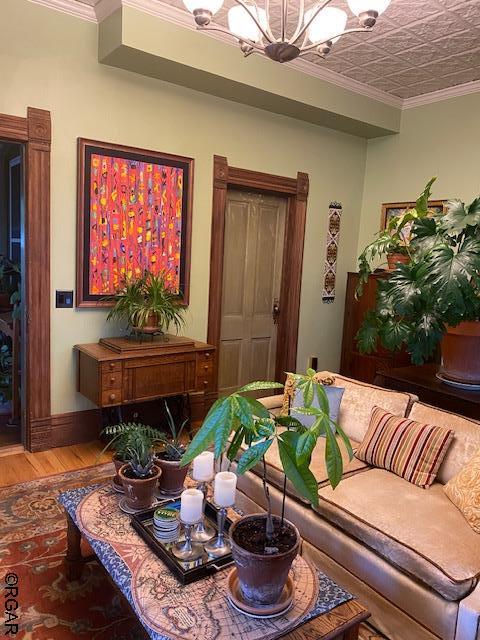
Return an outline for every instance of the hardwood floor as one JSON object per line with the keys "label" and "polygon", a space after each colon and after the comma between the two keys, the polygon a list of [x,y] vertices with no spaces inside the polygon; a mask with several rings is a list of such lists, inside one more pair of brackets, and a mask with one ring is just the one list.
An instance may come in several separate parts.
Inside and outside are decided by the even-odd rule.
{"label": "hardwood floor", "polygon": [[39,478],[58,473],[80,469],[105,462],[111,461],[111,453],[108,452],[99,457],[103,445],[98,441],[52,449],[44,452],[32,453],[26,451],[18,452],[11,452],[7,455],[0,455],[0,486],[5,486]]}

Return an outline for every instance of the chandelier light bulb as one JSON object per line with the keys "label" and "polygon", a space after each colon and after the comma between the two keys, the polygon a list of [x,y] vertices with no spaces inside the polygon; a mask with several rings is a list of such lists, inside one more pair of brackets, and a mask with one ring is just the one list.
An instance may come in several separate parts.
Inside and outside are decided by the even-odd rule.
{"label": "chandelier light bulb", "polygon": [[386,10],[389,5],[391,0],[348,0],[348,4],[352,12],[357,16],[370,12],[374,12],[378,15],[382,14]]}
{"label": "chandelier light bulb", "polygon": [[[327,6],[319,12],[307,29],[307,34],[309,39],[312,43],[332,41],[334,43],[339,40],[340,35],[345,29],[348,17],[346,12],[338,8]],[[304,18],[304,24],[308,23],[317,8],[314,7],[306,11]]]}
{"label": "chandelier light bulb", "polygon": [[267,18],[265,10],[252,5],[248,7],[248,12],[242,5],[236,5],[229,9],[228,14],[228,22],[229,30],[235,35],[242,40],[249,40],[255,42],[261,41],[262,34],[254,20],[251,16],[254,15],[264,30],[267,25]]}
{"label": "chandelier light bulb", "polygon": [[223,0],[183,0],[186,7],[192,14],[197,11],[207,12],[213,15],[219,11],[223,4]]}

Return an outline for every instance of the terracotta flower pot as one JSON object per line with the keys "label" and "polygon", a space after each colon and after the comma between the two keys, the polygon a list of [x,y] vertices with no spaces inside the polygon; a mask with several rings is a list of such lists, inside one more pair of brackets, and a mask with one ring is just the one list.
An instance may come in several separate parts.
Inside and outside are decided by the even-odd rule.
{"label": "terracotta flower pot", "polygon": [[119,487],[121,488],[123,487],[121,477],[120,479],[119,472],[120,468],[125,464],[125,461],[118,458],[117,454],[112,455],[112,461],[115,467],[116,474],[113,478],[113,482]]}
{"label": "terracotta flower pot", "polygon": [[442,356],[441,373],[447,378],[457,382],[473,384],[480,384],[480,321],[469,321],[461,323],[455,327],[448,327],[447,332],[444,336],[441,343],[441,352]]}
{"label": "terracotta flower pot", "polygon": [[388,253],[387,256],[388,270],[395,270],[397,264],[399,263],[404,264],[408,264],[410,260],[409,256],[399,253]]}
{"label": "terracotta flower pot", "polygon": [[[256,605],[268,605],[275,604],[279,599],[283,590],[293,561],[298,553],[301,541],[300,535],[296,527],[285,519],[284,524],[292,535],[293,541],[291,548],[284,552],[271,554],[257,553],[245,549],[242,543],[242,530],[244,524],[254,521],[261,521],[262,526],[265,526],[266,514],[254,514],[240,519],[232,525],[229,532],[233,557],[236,567],[243,597],[250,603]],[[280,517],[273,516],[275,528],[279,527]]]}
{"label": "terracotta flower pot", "polygon": [[189,465],[180,468],[180,461],[173,461],[162,459],[158,453],[154,461],[160,468],[162,472],[159,480],[158,487],[161,492],[167,494],[179,494],[183,489],[186,476],[188,472]]}
{"label": "terracotta flower pot", "polygon": [[155,490],[161,473],[160,467],[154,466],[151,477],[145,479],[141,479],[129,477],[128,471],[131,469],[130,463],[126,463],[119,469],[119,474],[124,488],[127,506],[134,510],[146,509],[150,507],[154,499]]}

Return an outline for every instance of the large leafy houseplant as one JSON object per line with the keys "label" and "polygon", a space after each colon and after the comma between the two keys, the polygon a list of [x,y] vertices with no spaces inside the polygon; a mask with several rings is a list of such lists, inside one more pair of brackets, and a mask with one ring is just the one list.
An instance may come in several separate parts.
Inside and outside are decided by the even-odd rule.
{"label": "large leafy houseplant", "polygon": [[388,278],[378,280],[378,285],[375,308],[367,313],[357,335],[360,351],[369,353],[375,350],[379,340],[388,350],[396,350],[404,346],[410,354],[414,364],[422,364],[434,355],[442,339],[451,328],[470,321],[477,327],[480,314],[480,196],[467,206],[459,198],[448,202],[445,213],[432,215],[420,215],[413,222],[411,230],[410,259],[409,264],[398,264]]}
{"label": "large leafy houseplant", "polygon": [[[242,475],[260,463],[263,463],[263,484],[267,507],[266,516],[248,516],[233,525],[231,537],[235,562],[245,568],[251,562],[262,562],[265,569],[265,582],[268,583],[268,571],[273,570],[273,580],[279,588],[283,588],[282,579],[288,575],[288,570],[298,550],[299,536],[295,527],[284,518],[286,479],[290,480],[298,493],[314,505],[318,505],[318,483],[310,468],[312,453],[320,436],[326,437],[325,462],[329,481],[334,488],[341,480],[343,469],[342,456],[336,436],[343,440],[351,458],[353,454],[348,438],[338,424],[330,420],[328,399],[322,385],[315,381],[315,370],[309,369],[306,375],[292,374],[297,387],[303,394],[304,406],[294,407],[296,412],[314,417],[313,425],[306,427],[292,415],[274,416],[257,400],[243,394],[256,391],[283,388],[281,384],[274,382],[255,382],[242,387],[235,393],[217,400],[210,410],[202,426],[193,439],[182,459],[182,464],[187,464],[206,449],[213,447],[215,457],[222,465],[225,461],[230,465],[238,458],[236,473]],[[281,517],[272,516],[272,504],[267,480],[265,454],[276,441],[285,477]],[[243,593],[254,593],[242,583],[246,575],[239,575]],[[252,552],[253,538],[256,545]],[[314,406],[314,398],[319,406]]]}
{"label": "large leafy houseplant", "polygon": [[133,327],[141,329],[146,327],[159,329],[165,333],[172,324],[178,332],[184,324],[184,314],[185,310],[178,297],[169,287],[164,273],[156,274],[146,271],[139,277],[125,280],[121,288],[110,299],[114,304],[106,319],[124,322]]}
{"label": "large leafy houseplant", "polygon": [[401,216],[395,216],[390,219],[385,229],[378,233],[373,241],[367,245],[360,255],[358,261],[359,265],[358,274],[357,297],[363,293],[363,288],[374,268],[378,266],[383,257],[387,257],[389,268],[393,270],[399,261],[408,263],[411,259],[414,248],[410,246],[412,238],[411,229],[415,221],[431,216],[433,212],[429,209],[428,204],[431,193],[431,186],[437,178],[433,177],[427,184],[424,190],[416,201],[415,207],[407,209]]}

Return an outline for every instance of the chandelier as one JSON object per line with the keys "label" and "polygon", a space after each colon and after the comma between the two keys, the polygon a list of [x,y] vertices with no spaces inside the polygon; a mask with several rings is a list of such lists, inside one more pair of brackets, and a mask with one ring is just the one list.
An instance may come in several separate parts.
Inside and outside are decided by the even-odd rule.
{"label": "chandelier", "polygon": [[358,17],[359,27],[346,29],[348,14],[340,8],[329,6],[332,0],[322,0],[307,10],[305,6],[305,0],[298,0],[298,16],[295,30],[289,35],[287,31],[289,0],[280,0],[280,25],[275,34],[271,26],[270,11],[270,0],[264,0],[264,7],[259,7],[255,0],[234,0],[236,5],[228,10],[228,29],[211,24],[213,15],[219,11],[223,4],[223,0],[183,0],[186,7],[193,15],[198,29],[217,31],[227,34],[237,40],[244,55],[248,56],[254,53],[262,54],[277,62],[288,62],[308,53],[315,53],[324,59],[331,50],[333,45],[341,36],[352,33],[371,31],[378,17],[390,5],[390,0],[348,0],[349,9]]}

